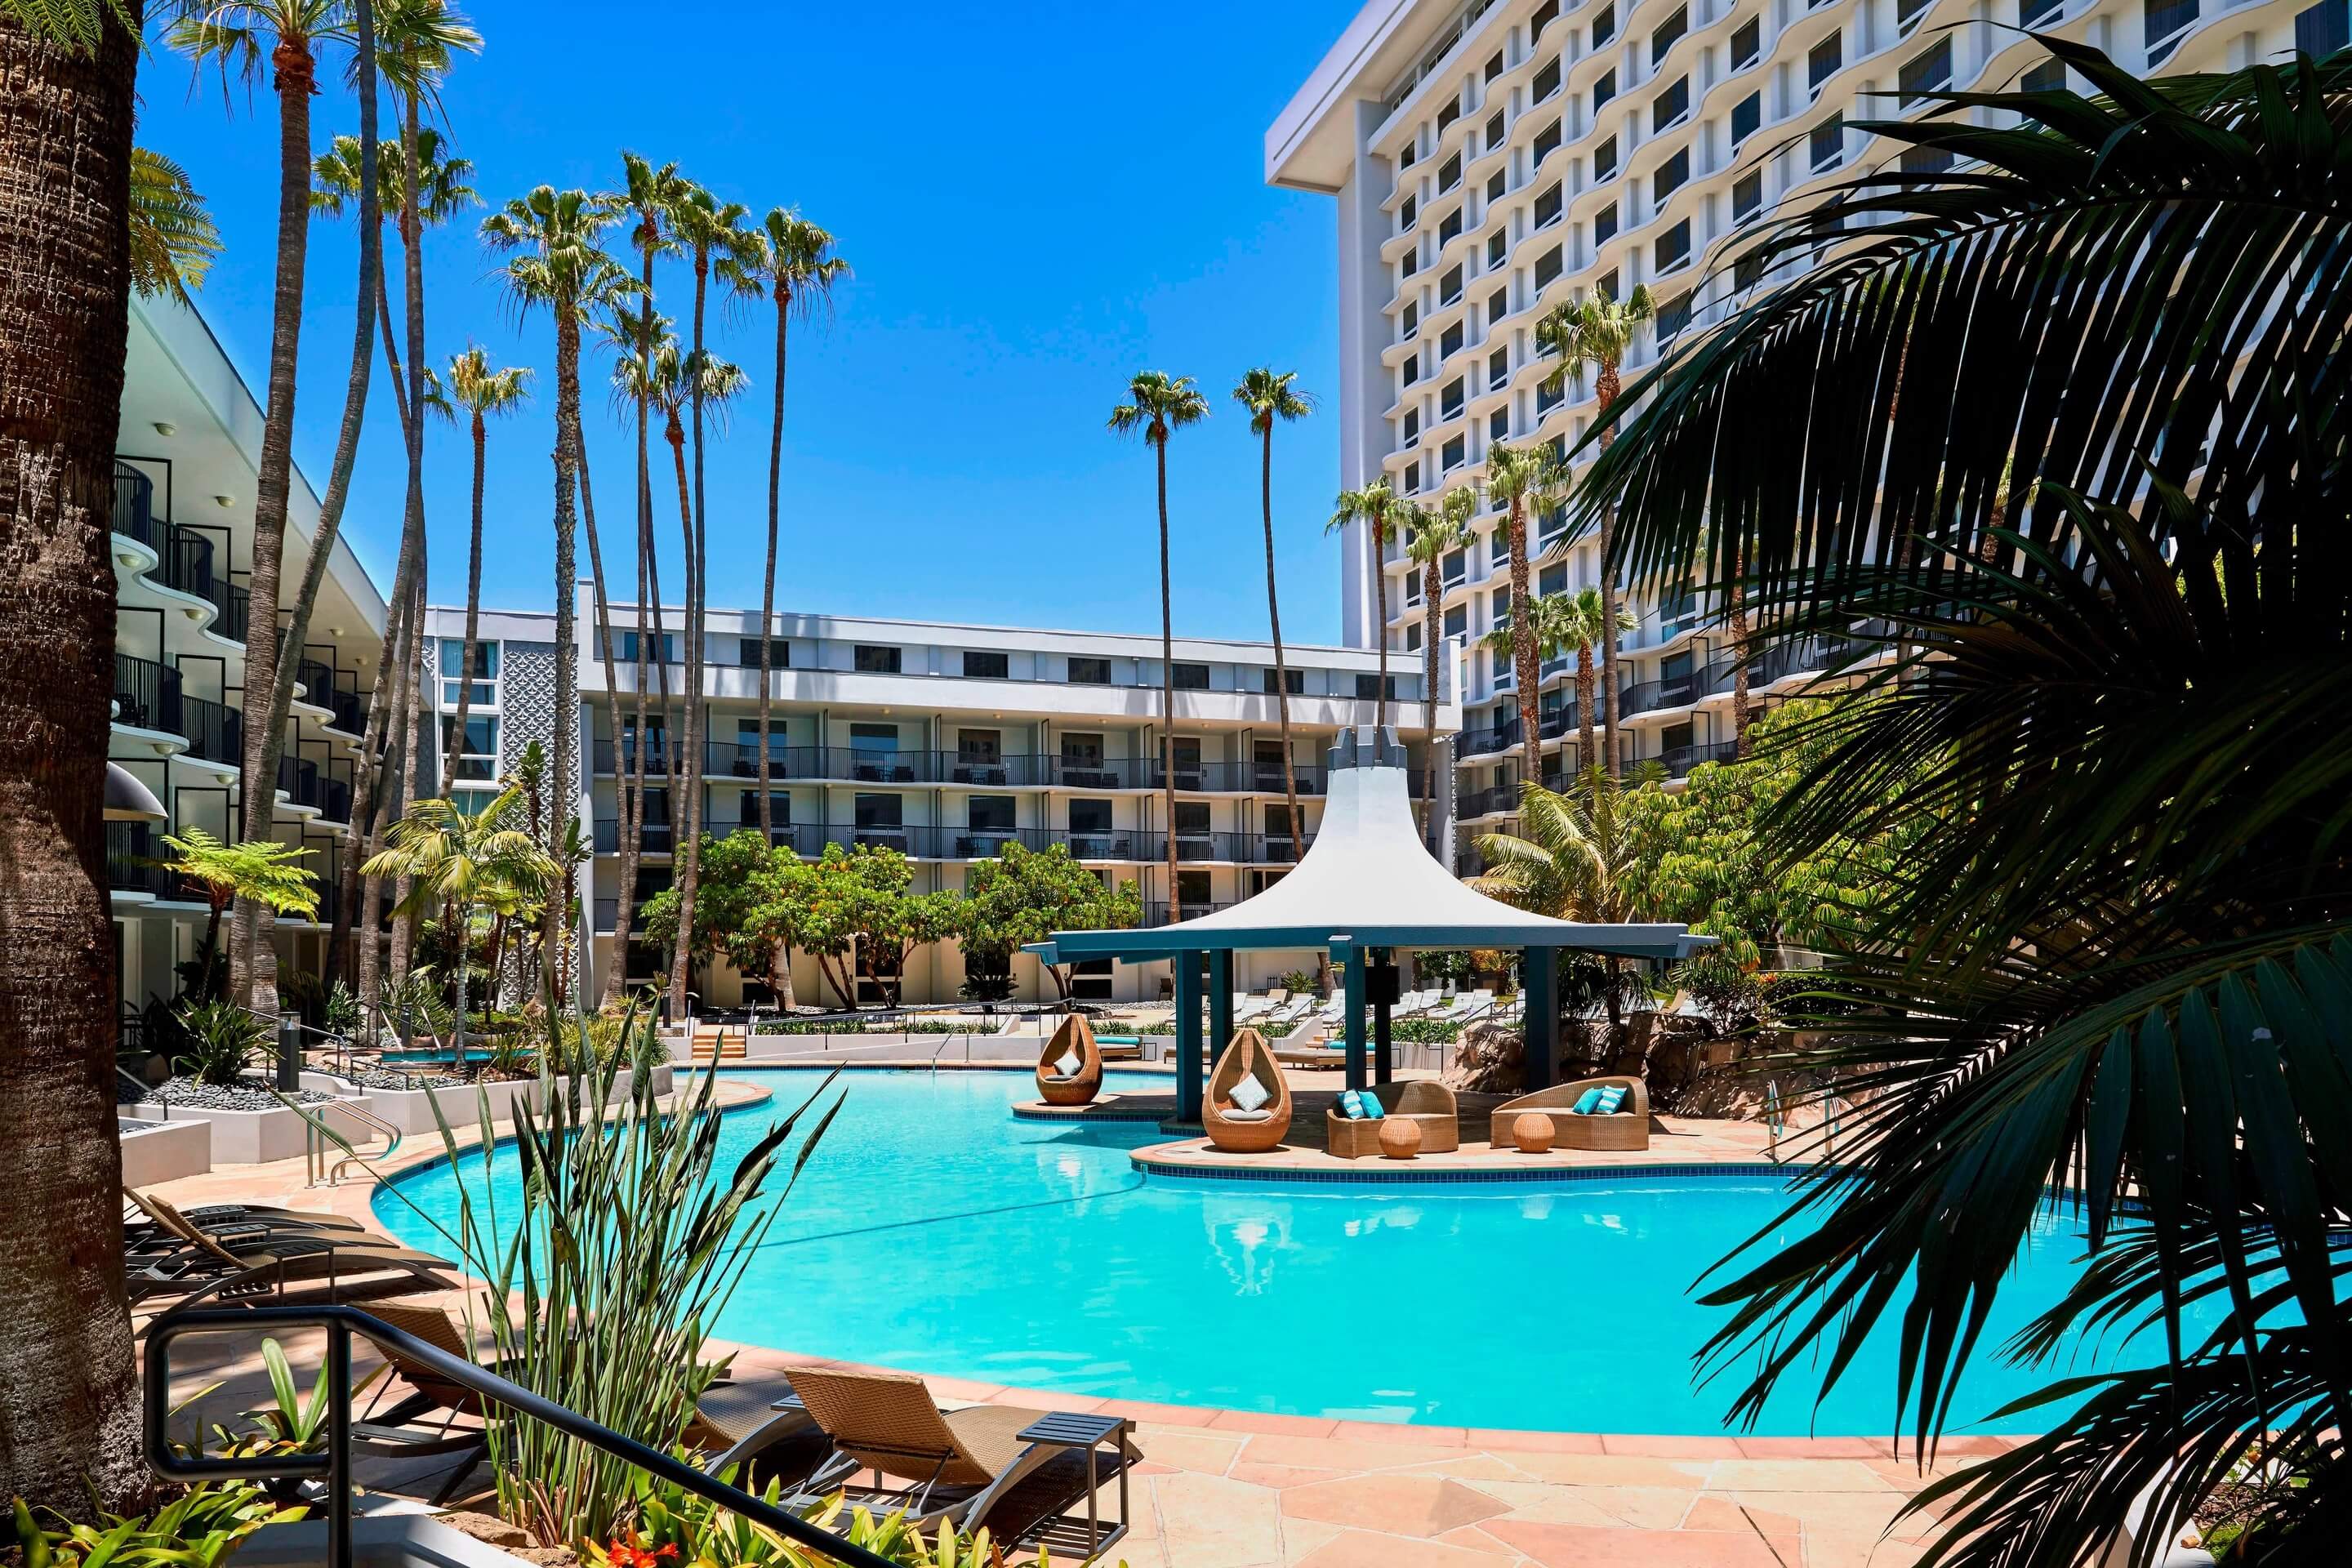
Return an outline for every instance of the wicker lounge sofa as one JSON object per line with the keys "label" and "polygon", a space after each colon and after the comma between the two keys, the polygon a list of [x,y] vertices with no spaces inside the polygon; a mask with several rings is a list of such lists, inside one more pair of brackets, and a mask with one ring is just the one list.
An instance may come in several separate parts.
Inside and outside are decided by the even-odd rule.
{"label": "wicker lounge sofa", "polygon": [[[1091,1028],[1083,1016],[1070,1014],[1045,1044],[1034,1072],[1042,1099],[1050,1106],[1080,1106],[1092,1102],[1099,1091],[1103,1070],[1102,1058]],[[1064,1072],[1061,1065],[1066,1057],[1076,1058],[1076,1071]]]}
{"label": "wicker lounge sofa", "polygon": [[1410,1080],[1377,1086],[1365,1091],[1377,1099],[1385,1113],[1382,1119],[1347,1119],[1335,1101],[1325,1114],[1326,1150],[1337,1158],[1354,1159],[1379,1155],[1378,1134],[1384,1120],[1400,1116],[1420,1124],[1422,1153],[1450,1152],[1459,1149],[1459,1128],[1456,1099],[1453,1090],[1431,1080]]}
{"label": "wicker lounge sofa", "polygon": [[[1489,1141],[1498,1149],[1511,1146],[1511,1127],[1520,1114],[1531,1111],[1545,1113],[1553,1123],[1556,1148],[1592,1151],[1639,1152],[1650,1147],[1651,1120],[1645,1084],[1639,1077],[1607,1076],[1559,1085],[1505,1102],[1491,1113]],[[1576,1115],[1571,1107],[1590,1089],[1622,1087],[1627,1092],[1616,1113]]]}
{"label": "wicker lounge sofa", "polygon": [[[1203,1129],[1210,1142],[1219,1150],[1233,1152],[1264,1152],[1277,1147],[1290,1128],[1294,1107],[1288,1086],[1264,1039],[1254,1027],[1238,1030],[1213,1069],[1202,1110]],[[1232,1093],[1246,1079],[1254,1080],[1265,1093],[1264,1103],[1246,1110],[1235,1102]]]}

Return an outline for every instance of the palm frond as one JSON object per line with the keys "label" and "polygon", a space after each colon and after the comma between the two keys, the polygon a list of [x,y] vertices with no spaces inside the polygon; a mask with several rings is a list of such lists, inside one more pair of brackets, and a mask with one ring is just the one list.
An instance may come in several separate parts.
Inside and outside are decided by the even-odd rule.
{"label": "palm frond", "polygon": [[195,191],[184,169],[166,155],[135,145],[131,151],[130,192],[131,259],[133,287],[147,294],[171,294],[184,300],[201,284],[211,264],[223,248],[223,241],[203,197]]}

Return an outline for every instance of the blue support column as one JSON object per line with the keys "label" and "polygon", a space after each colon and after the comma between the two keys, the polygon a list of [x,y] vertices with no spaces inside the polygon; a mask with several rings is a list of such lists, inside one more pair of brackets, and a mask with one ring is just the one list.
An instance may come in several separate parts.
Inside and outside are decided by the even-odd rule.
{"label": "blue support column", "polygon": [[1174,990],[1177,1095],[1176,1121],[1197,1124],[1201,1120],[1203,1069],[1202,1057],[1201,1009],[1202,996],[1202,953],[1183,951],[1174,955],[1175,977]]}
{"label": "blue support column", "polygon": [[1208,955],[1210,1033],[1208,1059],[1212,1072],[1214,1063],[1221,1059],[1233,1037],[1234,1026],[1232,977],[1234,954],[1231,950],[1212,950]]}
{"label": "blue support column", "polygon": [[1368,1086],[1363,1012],[1366,996],[1365,950],[1359,946],[1344,949],[1343,1011],[1345,1037],[1347,1088],[1360,1090]]}
{"label": "blue support column", "polygon": [[1393,1059],[1391,1027],[1392,1001],[1396,994],[1397,975],[1390,951],[1377,950],[1378,962],[1374,973],[1379,984],[1371,985],[1373,1030],[1372,1060],[1375,1084],[1385,1085],[1391,1081]]}
{"label": "blue support column", "polygon": [[1559,1004],[1557,982],[1557,951],[1547,946],[1523,949],[1524,1009],[1523,1088],[1528,1093],[1550,1086],[1559,1052]]}

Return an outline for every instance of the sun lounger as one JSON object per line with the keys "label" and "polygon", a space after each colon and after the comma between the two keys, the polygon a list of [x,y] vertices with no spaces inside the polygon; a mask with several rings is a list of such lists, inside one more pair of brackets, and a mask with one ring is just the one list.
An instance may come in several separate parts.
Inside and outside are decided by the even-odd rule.
{"label": "sun lounger", "polygon": [[[1022,1440],[1021,1432],[1049,1416],[1043,1411],[984,1404],[942,1414],[919,1377],[905,1373],[803,1367],[787,1374],[795,1393],[835,1450],[803,1486],[801,1502],[814,1501],[846,1489],[849,1504],[884,1511],[904,1509],[911,1521],[929,1528],[948,1521],[965,1530],[986,1526],[998,1540],[1015,1542],[1039,1521],[1059,1513],[1089,1495],[1087,1456],[1066,1447]],[[1095,1459],[1096,1483],[1110,1480],[1142,1457],[1131,1442],[1122,1442],[1119,1452]],[[875,1489],[863,1492],[846,1486],[862,1469],[874,1472]]]}
{"label": "sun lounger", "polygon": [[1274,1011],[1264,1022],[1296,1024],[1315,1011],[1319,1000],[1310,993],[1290,997],[1284,1005]]}
{"label": "sun lounger", "polygon": [[256,1220],[200,1228],[165,1201],[150,1193],[137,1198],[164,1232],[163,1240],[126,1249],[126,1282],[132,1306],[158,1297],[177,1297],[180,1309],[210,1299],[244,1299],[272,1292],[282,1295],[289,1284],[324,1282],[330,1300],[452,1289],[455,1264],[363,1230],[328,1230]]}
{"label": "sun lounger", "polygon": [[[364,1232],[360,1222],[324,1211],[299,1211],[268,1205],[230,1203],[198,1206],[176,1211],[181,1218],[202,1231],[256,1223],[338,1232]],[[131,1207],[124,1216],[126,1245],[132,1250],[169,1249],[178,1244],[178,1237],[164,1226],[145,1196],[127,1187],[122,1192]]]}
{"label": "sun lounger", "polygon": [[1095,1038],[1098,1056],[1103,1061],[1122,1060],[1139,1060],[1142,1053],[1142,1037],[1135,1035],[1097,1035]]}

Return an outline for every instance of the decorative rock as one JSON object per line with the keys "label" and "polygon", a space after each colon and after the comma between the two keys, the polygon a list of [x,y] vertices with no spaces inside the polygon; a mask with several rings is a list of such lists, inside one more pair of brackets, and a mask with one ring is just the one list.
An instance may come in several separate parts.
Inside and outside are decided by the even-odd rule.
{"label": "decorative rock", "polygon": [[1550,1118],[1538,1112],[1522,1112],[1516,1118],[1512,1126],[1513,1142],[1519,1152],[1528,1153],[1545,1153],[1552,1149],[1555,1138],[1555,1127]]}
{"label": "decorative rock", "polygon": [[1406,1117],[1389,1117],[1383,1119],[1377,1137],[1383,1158],[1394,1160],[1412,1160],[1417,1156],[1423,1142],[1422,1131],[1417,1122]]}

